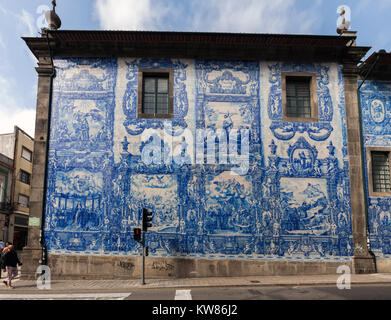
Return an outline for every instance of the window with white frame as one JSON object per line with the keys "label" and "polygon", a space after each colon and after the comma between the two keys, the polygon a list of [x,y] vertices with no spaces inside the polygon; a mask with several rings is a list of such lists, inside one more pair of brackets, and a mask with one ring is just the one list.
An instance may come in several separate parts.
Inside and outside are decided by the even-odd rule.
{"label": "window with white frame", "polygon": [[22,158],[24,158],[26,160],[31,162],[32,160],[32,152],[26,148],[24,146],[22,149]]}

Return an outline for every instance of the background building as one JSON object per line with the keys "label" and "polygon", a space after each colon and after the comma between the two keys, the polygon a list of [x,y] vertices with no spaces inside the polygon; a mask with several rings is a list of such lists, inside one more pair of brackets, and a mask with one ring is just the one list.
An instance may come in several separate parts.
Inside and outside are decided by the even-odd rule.
{"label": "background building", "polygon": [[9,237],[9,225],[10,217],[12,213],[12,209],[11,194],[12,188],[13,166],[13,160],[2,154],[0,154],[0,240],[8,241]]}
{"label": "background building", "polygon": [[389,272],[391,261],[391,192],[390,167],[391,163],[390,159],[391,151],[391,54],[382,51],[373,53],[361,66],[360,97],[361,103],[364,147],[363,150],[365,163],[364,167],[367,181],[366,188],[368,215],[368,223],[371,249],[376,257],[377,267],[379,272]]}
{"label": "background building", "polygon": [[28,221],[30,209],[30,190],[32,170],[33,152],[34,143],[32,138],[20,128],[15,126],[14,132],[0,135],[0,153],[12,160],[12,172],[10,176],[12,177],[12,183],[8,186],[10,194],[10,199],[9,203],[12,213],[9,218],[9,224],[5,240],[12,241],[18,250],[22,250],[27,243],[28,225]]}

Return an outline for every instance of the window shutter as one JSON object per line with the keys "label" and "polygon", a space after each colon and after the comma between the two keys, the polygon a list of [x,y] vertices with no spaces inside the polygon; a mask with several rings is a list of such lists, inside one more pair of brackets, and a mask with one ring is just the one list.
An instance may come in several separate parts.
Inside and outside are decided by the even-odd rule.
{"label": "window shutter", "polygon": [[371,153],[372,161],[372,170],[373,192],[391,192],[390,174],[389,159],[389,152],[382,152],[374,151]]}
{"label": "window shutter", "polygon": [[311,118],[311,96],[310,81],[312,80],[308,77],[286,77],[286,98],[287,102],[286,111],[288,117],[305,118]]}
{"label": "window shutter", "polygon": [[148,115],[169,115],[170,112],[169,107],[170,102],[169,97],[169,73],[153,74],[149,74],[143,75],[143,92],[142,113]]}

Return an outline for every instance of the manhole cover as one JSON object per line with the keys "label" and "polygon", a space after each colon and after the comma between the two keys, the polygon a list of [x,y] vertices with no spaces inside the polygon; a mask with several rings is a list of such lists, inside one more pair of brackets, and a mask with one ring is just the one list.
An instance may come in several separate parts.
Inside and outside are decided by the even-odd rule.
{"label": "manhole cover", "polygon": [[252,280],[249,282],[254,283],[260,283],[260,281],[256,280]]}

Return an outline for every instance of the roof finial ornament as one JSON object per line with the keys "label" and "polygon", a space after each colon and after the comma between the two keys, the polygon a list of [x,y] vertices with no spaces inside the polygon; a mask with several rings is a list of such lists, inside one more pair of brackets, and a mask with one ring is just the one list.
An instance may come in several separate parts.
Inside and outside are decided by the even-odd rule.
{"label": "roof finial ornament", "polygon": [[56,30],[60,28],[61,26],[61,20],[55,11],[56,4],[56,0],[52,0],[53,9],[45,13],[45,17],[48,24],[49,29],[52,30]]}
{"label": "roof finial ornament", "polygon": [[[348,12],[346,12],[346,10],[345,6],[340,6],[339,8],[338,6],[337,12],[340,16],[337,21],[337,33],[341,35],[345,32],[349,30],[350,26],[350,8],[348,7],[347,6]],[[346,20],[345,15],[346,14],[348,14],[348,18],[349,20]]]}

